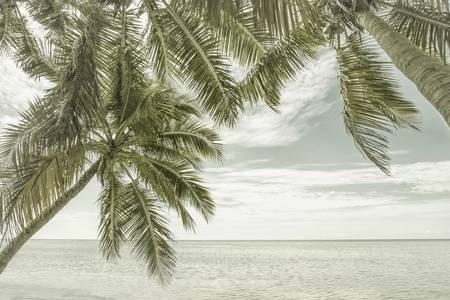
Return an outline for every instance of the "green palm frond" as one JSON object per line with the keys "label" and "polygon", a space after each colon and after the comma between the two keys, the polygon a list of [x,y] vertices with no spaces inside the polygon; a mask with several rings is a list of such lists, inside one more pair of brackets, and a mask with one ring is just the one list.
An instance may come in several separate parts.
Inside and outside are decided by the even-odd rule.
{"label": "green palm frond", "polygon": [[120,123],[125,119],[129,118],[132,113],[136,111],[137,102],[145,98],[145,86],[149,83],[145,74],[147,65],[144,60],[139,49],[140,25],[134,11],[122,8],[121,17],[121,27],[116,36],[107,46],[112,49],[111,53],[110,64],[110,86],[106,88],[109,93],[107,105],[114,113],[115,122]]}
{"label": "green palm frond", "polygon": [[100,208],[100,219],[99,232],[100,248],[105,258],[108,259],[116,258],[120,257],[120,248],[126,239],[125,235],[127,218],[129,211],[125,197],[123,197],[125,186],[118,174],[109,168],[103,174],[104,178],[101,178],[102,190],[98,201]]}
{"label": "green palm frond", "polygon": [[99,68],[99,64],[106,66],[108,62],[101,62],[101,56],[97,55],[97,47],[99,40],[108,38],[109,34],[106,30],[102,31],[105,25],[105,13],[101,5],[96,5],[85,15],[81,15],[78,21],[78,29],[80,33],[73,48],[71,55],[72,59],[62,72],[62,78],[52,90],[55,105],[57,108],[58,124],[61,134],[68,137],[77,138],[84,127],[91,127],[98,122],[101,111],[102,104],[100,102],[100,84],[101,74]]}
{"label": "green palm frond", "polygon": [[192,119],[188,119],[182,122],[177,122],[166,131],[161,132],[159,135],[159,142],[180,150],[185,149],[185,152],[197,154],[196,156],[213,160],[222,160],[223,157],[221,140],[215,131],[206,126],[200,122]]}
{"label": "green palm frond", "polygon": [[18,22],[16,14],[16,6],[15,1],[11,0],[5,0],[0,3],[0,53],[9,53],[13,47],[15,39],[15,35],[17,35]]}
{"label": "green palm frond", "polygon": [[[56,151],[63,151],[67,149],[68,139],[59,133],[58,124],[58,117],[55,113],[55,108],[52,102],[53,98],[47,95],[43,97],[34,99],[29,105],[28,109],[21,113],[18,123],[6,126],[3,130],[3,135],[0,141],[0,160],[3,166],[10,166],[19,167],[27,163],[30,158],[45,155],[51,155]],[[78,135],[79,142],[86,140],[87,135]],[[73,145],[79,147],[81,143],[77,143]]]}
{"label": "green palm frond", "polygon": [[391,10],[388,16],[388,22],[398,31],[405,35],[417,46],[428,52],[431,55],[437,55],[446,62],[449,56],[448,54],[450,45],[450,13],[447,11],[443,11],[437,7],[432,7],[430,2],[419,0],[398,0],[389,6]]}
{"label": "green palm frond", "polygon": [[253,12],[259,23],[270,32],[278,36],[284,36],[289,35],[291,31],[297,27],[300,22],[307,24],[310,20],[308,16],[310,12],[311,7],[308,1],[284,0],[277,1],[265,0],[251,0],[253,8]]}
{"label": "green palm frond", "polygon": [[393,129],[401,127],[414,127],[418,120],[418,112],[413,103],[404,99],[396,81],[389,73],[389,65],[379,59],[378,55],[371,47],[369,42],[365,39],[361,39],[359,35],[355,34],[349,38],[345,47],[338,51],[338,58],[340,74],[340,86],[344,107],[343,112],[346,131],[351,134],[356,145],[363,155],[369,159],[384,172],[389,174],[389,168],[388,141],[387,134],[391,133]]}
{"label": "green palm frond", "polygon": [[212,24],[216,29],[219,37],[224,49],[225,54],[237,60],[241,65],[248,66],[252,66],[262,57],[265,52],[267,47],[273,39],[258,26],[254,23],[254,17],[251,11],[248,7],[250,4],[245,5],[242,6],[232,14],[226,10],[222,10],[218,16],[213,19],[215,20]]}
{"label": "green palm frond", "polygon": [[258,62],[248,73],[246,77],[240,83],[241,94],[253,104],[263,99],[270,107],[275,108],[279,103],[282,91],[288,81],[294,79],[298,72],[302,70],[308,62],[316,56],[316,52],[320,44],[324,42],[321,37],[315,38],[306,32],[304,28],[299,27],[292,32],[289,36],[281,40],[273,47],[266,51],[266,52]]}
{"label": "green palm frond", "polygon": [[175,6],[182,7],[190,8],[192,12],[206,20],[206,21],[211,23],[219,21],[217,17],[222,13],[233,14],[238,12],[243,6],[247,6],[250,2],[246,0],[236,0],[232,1],[222,0],[171,0],[171,4]]}
{"label": "green palm frond", "polygon": [[203,182],[199,176],[197,170],[188,161],[177,161],[165,160],[151,157],[148,155],[139,155],[135,153],[126,152],[122,158],[135,168],[137,173],[144,183],[156,193],[161,200],[171,207],[176,208],[181,203],[187,203],[196,209],[207,220],[213,215],[214,209],[214,203],[207,189],[203,186]]}
{"label": "green palm frond", "polygon": [[213,215],[215,206],[213,201],[207,189],[203,186],[203,182],[198,175],[196,170],[190,167],[190,164],[181,161],[179,162],[172,162],[159,160],[148,157],[146,157],[146,161],[153,167],[153,169],[159,176],[162,175],[169,180],[172,186],[174,186],[177,197],[183,201],[187,201],[191,205],[207,220]]}
{"label": "green palm frond", "polygon": [[51,55],[51,42],[38,40],[30,31],[27,19],[22,14],[21,10],[14,1],[6,1],[0,5],[0,52],[13,53],[16,62],[19,67],[30,76],[37,79],[44,77],[52,81],[56,81],[58,71],[57,67],[52,60]]}
{"label": "green palm frond", "polygon": [[53,38],[51,39],[64,39],[66,32],[67,23],[71,22],[70,15],[66,13],[67,6],[66,1],[56,0],[30,0],[25,3],[27,11],[33,19],[46,28],[48,32],[47,34]]}
{"label": "green palm frond", "polygon": [[158,278],[160,282],[165,283],[171,278],[175,262],[175,254],[172,246],[173,238],[172,234],[168,228],[168,221],[164,215],[167,213],[159,201],[147,191],[143,189],[135,179],[128,173],[129,178],[132,182],[125,186],[121,196],[129,212],[126,218],[126,232],[127,242],[130,246],[132,251],[136,256],[138,260],[147,265],[149,275]]}
{"label": "green palm frond", "polygon": [[253,22],[253,26],[262,29],[262,31],[273,37],[283,37],[289,35],[299,24],[303,24],[306,28],[311,29],[320,27],[320,18],[315,1],[301,0],[281,0],[277,1],[267,0],[235,0],[231,1],[225,0],[173,0],[174,5],[183,5],[210,23],[220,23],[222,14],[229,16],[237,16],[242,13],[252,16]]}
{"label": "green palm frond", "polygon": [[162,0],[164,7],[160,11],[164,29],[171,40],[167,43],[171,46],[170,50],[174,59],[174,67],[177,69],[178,77],[182,78],[187,87],[195,92],[201,102],[203,107],[217,123],[230,125],[234,124],[237,117],[242,108],[242,103],[236,83],[232,77],[230,71],[230,64],[226,58],[219,50],[219,42],[211,33],[209,28],[203,24],[198,22],[195,15],[186,10],[182,10]]}
{"label": "green palm frond", "polygon": [[86,155],[82,147],[75,147],[65,152],[56,152],[52,154],[36,156],[29,158],[27,162],[22,162],[20,166],[7,166],[2,168],[1,189],[4,210],[3,215],[3,224],[7,229],[7,234],[13,236],[19,232],[29,224],[40,214],[47,208],[53,204],[62,193],[73,185],[76,179],[82,172],[85,165],[85,159]]}
{"label": "green palm frond", "polygon": [[176,71],[173,69],[174,59],[169,42],[168,32],[164,29],[164,25],[161,13],[153,0],[145,0],[142,2],[148,17],[148,22],[144,33],[147,37],[146,45],[147,51],[147,56],[150,61],[150,65],[152,66],[152,70],[156,78],[160,80],[165,80],[169,76],[174,76]]}

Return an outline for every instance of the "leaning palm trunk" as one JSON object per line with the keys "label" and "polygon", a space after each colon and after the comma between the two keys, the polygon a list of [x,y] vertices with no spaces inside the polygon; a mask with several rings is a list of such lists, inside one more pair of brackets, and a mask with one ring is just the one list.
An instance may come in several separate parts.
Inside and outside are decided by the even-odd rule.
{"label": "leaning palm trunk", "polygon": [[22,232],[12,239],[0,253],[0,272],[1,274],[8,264],[26,242],[40,229],[46,224],[64,207],[87,185],[97,172],[99,162],[97,161],[84,173],[76,183],[56,200],[53,206],[51,206],[29,224]]}
{"label": "leaning palm trunk", "polygon": [[415,46],[403,35],[396,31],[380,18],[371,12],[367,11],[360,15],[361,23],[364,28],[371,34],[391,59],[394,65],[407,77],[414,83],[422,94],[437,110],[442,116],[450,127],[450,66],[446,65],[436,57],[430,56]]}

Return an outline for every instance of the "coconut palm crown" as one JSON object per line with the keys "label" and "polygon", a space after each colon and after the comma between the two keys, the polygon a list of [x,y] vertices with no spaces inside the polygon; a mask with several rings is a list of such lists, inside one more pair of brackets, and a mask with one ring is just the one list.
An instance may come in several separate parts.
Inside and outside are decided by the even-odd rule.
{"label": "coconut palm crown", "polygon": [[[107,259],[119,258],[121,246],[126,243],[136,258],[147,266],[149,274],[164,282],[170,279],[176,257],[172,247],[173,237],[168,227],[168,212],[172,211],[179,216],[186,230],[194,230],[195,224],[191,207],[207,220],[214,213],[214,203],[200,176],[203,159],[222,160],[222,148],[218,134],[205,123],[196,101],[178,92],[168,84],[151,77],[140,40],[139,20],[133,9],[124,8],[117,14],[104,3],[92,3],[86,6],[76,8],[77,15],[62,15],[56,21],[54,16],[31,10],[49,30],[47,40],[51,45],[39,45],[28,31],[22,31],[22,41],[10,39],[18,64],[31,75],[50,81],[53,85],[44,95],[30,102],[29,109],[22,113],[19,123],[6,128],[1,143],[1,222],[4,247],[0,253],[0,273],[29,238],[41,228],[88,184],[96,174],[102,188],[98,201],[100,213],[99,237],[101,250]],[[16,20],[25,22],[24,17]],[[121,23],[114,22],[118,17]]]}

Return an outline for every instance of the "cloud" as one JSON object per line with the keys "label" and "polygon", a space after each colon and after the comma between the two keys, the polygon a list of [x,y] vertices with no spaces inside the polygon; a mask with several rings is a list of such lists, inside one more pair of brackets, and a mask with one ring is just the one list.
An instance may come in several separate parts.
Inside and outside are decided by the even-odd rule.
{"label": "cloud", "polygon": [[297,79],[290,83],[287,87],[282,97],[282,103],[280,107],[280,112],[276,113],[263,104],[248,109],[242,116],[237,127],[233,129],[226,129],[222,130],[222,135],[226,144],[232,145],[235,144],[246,147],[268,147],[284,145],[288,145],[299,140],[310,128],[317,125],[317,121],[313,120],[331,108],[334,102],[324,101],[328,92],[336,77],[336,61],[333,51],[324,51],[318,60],[310,64],[306,70],[298,75]]}
{"label": "cloud", "polygon": [[16,121],[19,111],[23,110],[27,106],[28,102],[38,95],[42,95],[45,89],[49,87],[49,82],[44,82],[36,81],[30,78],[23,72],[17,68],[13,61],[9,58],[4,56],[0,56],[0,108],[1,112],[0,121],[0,127],[8,123],[13,123]]}
{"label": "cloud", "polygon": [[196,235],[185,233],[175,226],[175,232],[180,238],[209,239],[323,239],[346,238],[440,238],[449,236],[450,188],[450,160],[439,162],[427,162],[393,166],[393,177],[388,177],[373,167],[359,166],[340,168],[328,166],[316,170],[299,165],[288,168],[258,168],[255,164],[243,165],[235,165],[207,170],[205,177],[217,204],[216,215],[208,225],[199,222]]}
{"label": "cloud", "polygon": [[[450,196],[450,161],[443,161],[439,162],[426,162],[404,165],[393,165],[393,177],[385,176],[373,167],[342,169],[324,169],[318,170],[302,169],[301,166],[288,168],[254,168],[238,165],[227,167],[211,169],[207,171],[208,183],[218,203],[226,203],[227,199],[240,200],[242,207],[251,207],[267,214],[282,210],[297,211],[325,210],[343,208],[350,208],[380,205],[396,204],[400,201],[419,199],[426,199],[433,201],[427,194],[431,193],[442,194]],[[398,189],[398,194],[394,191]]]}

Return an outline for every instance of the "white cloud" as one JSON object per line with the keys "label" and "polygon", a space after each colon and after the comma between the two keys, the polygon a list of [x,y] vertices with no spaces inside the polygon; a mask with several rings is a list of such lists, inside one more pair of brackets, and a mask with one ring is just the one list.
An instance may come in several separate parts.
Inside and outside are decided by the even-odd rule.
{"label": "white cloud", "polygon": [[313,170],[299,166],[287,168],[255,168],[251,165],[237,165],[207,170],[205,177],[217,204],[216,216],[208,226],[200,224],[196,235],[187,235],[180,230],[175,230],[178,236],[184,238],[215,239],[268,239],[350,238],[427,238],[448,236],[450,231],[442,228],[443,224],[450,224],[447,216],[450,212],[450,161],[442,161],[393,166],[393,177],[388,177],[373,167],[356,166],[349,169],[337,169],[333,166],[319,170]]}
{"label": "white cloud", "polygon": [[30,79],[26,74],[16,67],[13,61],[9,58],[4,56],[0,56],[0,109],[1,113],[0,120],[0,127],[8,123],[13,123],[17,120],[18,112],[25,108],[30,100],[44,92],[45,88],[49,87],[49,82],[41,82]]}
{"label": "white cloud", "polygon": [[248,109],[242,116],[237,127],[233,129],[223,129],[222,134],[226,144],[236,144],[247,147],[266,147],[283,145],[287,145],[299,140],[306,131],[316,125],[312,120],[332,107],[333,102],[327,102],[323,101],[333,82],[336,78],[336,61],[333,51],[325,51],[318,60],[314,62],[292,82],[287,87],[283,95],[279,113],[276,113],[263,104]]}

